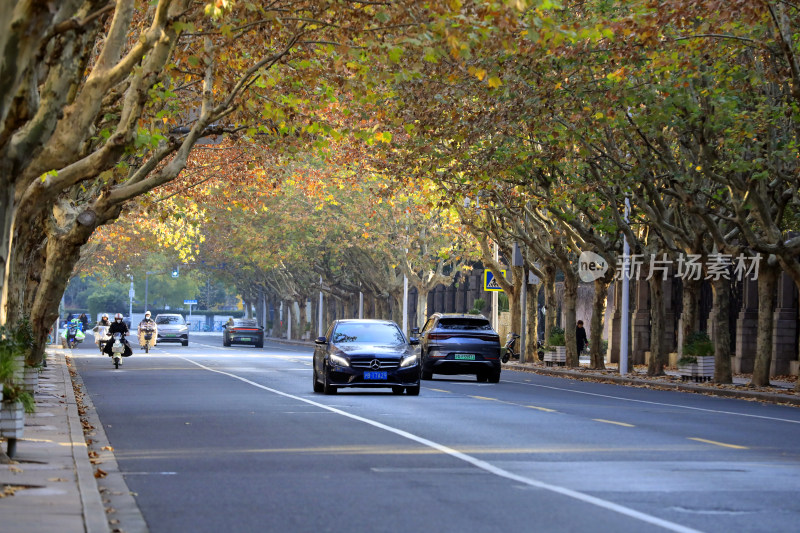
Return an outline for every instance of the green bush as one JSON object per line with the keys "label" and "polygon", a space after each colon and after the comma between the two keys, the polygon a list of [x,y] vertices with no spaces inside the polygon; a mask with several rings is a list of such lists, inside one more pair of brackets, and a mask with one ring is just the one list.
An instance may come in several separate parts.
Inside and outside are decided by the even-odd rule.
{"label": "green bush", "polygon": [[19,365],[33,345],[33,331],[29,321],[25,318],[15,330],[0,326],[0,382],[2,382],[3,396],[3,402],[11,403],[21,401],[26,412],[30,413],[34,411],[35,406],[33,396],[22,388],[22,384],[14,382],[14,374]]}
{"label": "green bush", "polygon": [[553,348],[559,346],[566,346],[565,338],[565,334],[563,329],[557,326],[553,326],[551,329],[550,336],[546,344],[549,348]]}
{"label": "green bush", "polygon": [[697,361],[696,357],[709,356],[713,356],[715,352],[713,343],[705,332],[700,331],[692,333],[684,344],[683,349],[683,355],[677,363],[681,365],[696,363]]}

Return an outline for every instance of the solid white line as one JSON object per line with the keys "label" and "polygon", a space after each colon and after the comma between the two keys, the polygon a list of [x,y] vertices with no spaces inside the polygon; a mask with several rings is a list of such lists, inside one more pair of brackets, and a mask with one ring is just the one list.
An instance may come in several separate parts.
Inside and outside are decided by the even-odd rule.
{"label": "solid white line", "polygon": [[550,484],[527,477],[521,476],[495,466],[489,463],[430,440],[397,428],[301,397],[287,393],[268,387],[231,373],[207,367],[190,359],[180,356],[175,356],[206,370],[233,378],[260,389],[314,406],[395,434],[461,460],[487,472],[525,485],[556,493],[618,513],[668,530],[683,533],[701,533],[694,529],[675,523],[605,500],[560,486]]}
{"label": "solid white line", "polygon": [[723,414],[761,419],[798,424],[800,424],[800,420],[795,420],[773,417],[726,411],[695,407],[676,404],[665,403],[634,399],[577,390],[531,383],[503,380],[504,382],[522,385],[549,389],[605,398],[637,403],[686,409],[691,410],[707,412],[717,414]]}

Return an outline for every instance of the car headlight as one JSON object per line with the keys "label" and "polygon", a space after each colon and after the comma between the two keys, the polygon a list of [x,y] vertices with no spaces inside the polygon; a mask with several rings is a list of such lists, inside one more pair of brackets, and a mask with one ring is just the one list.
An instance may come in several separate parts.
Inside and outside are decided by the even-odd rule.
{"label": "car headlight", "polygon": [[401,360],[400,367],[408,367],[416,365],[419,361],[419,354],[413,354],[408,356],[407,356]]}
{"label": "car headlight", "polygon": [[329,356],[329,360],[332,365],[336,365],[340,366],[349,367],[350,365],[348,360],[343,356],[332,353]]}

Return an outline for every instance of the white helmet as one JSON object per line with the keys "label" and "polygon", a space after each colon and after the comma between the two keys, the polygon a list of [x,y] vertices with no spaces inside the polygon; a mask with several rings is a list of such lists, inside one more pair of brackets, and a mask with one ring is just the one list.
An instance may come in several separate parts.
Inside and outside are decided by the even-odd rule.
{"label": "white helmet", "polygon": [[149,310],[145,312],[145,317],[148,318],[151,316],[151,312]]}
{"label": "white helmet", "polygon": [[123,319],[123,315],[120,313],[116,313],[115,318],[115,320],[121,321]]}

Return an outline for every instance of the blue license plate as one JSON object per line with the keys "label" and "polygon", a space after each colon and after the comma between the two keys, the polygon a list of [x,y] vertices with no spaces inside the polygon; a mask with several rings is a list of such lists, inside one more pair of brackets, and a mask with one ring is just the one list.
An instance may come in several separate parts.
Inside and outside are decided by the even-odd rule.
{"label": "blue license plate", "polygon": [[364,380],[387,380],[387,371],[364,371]]}

